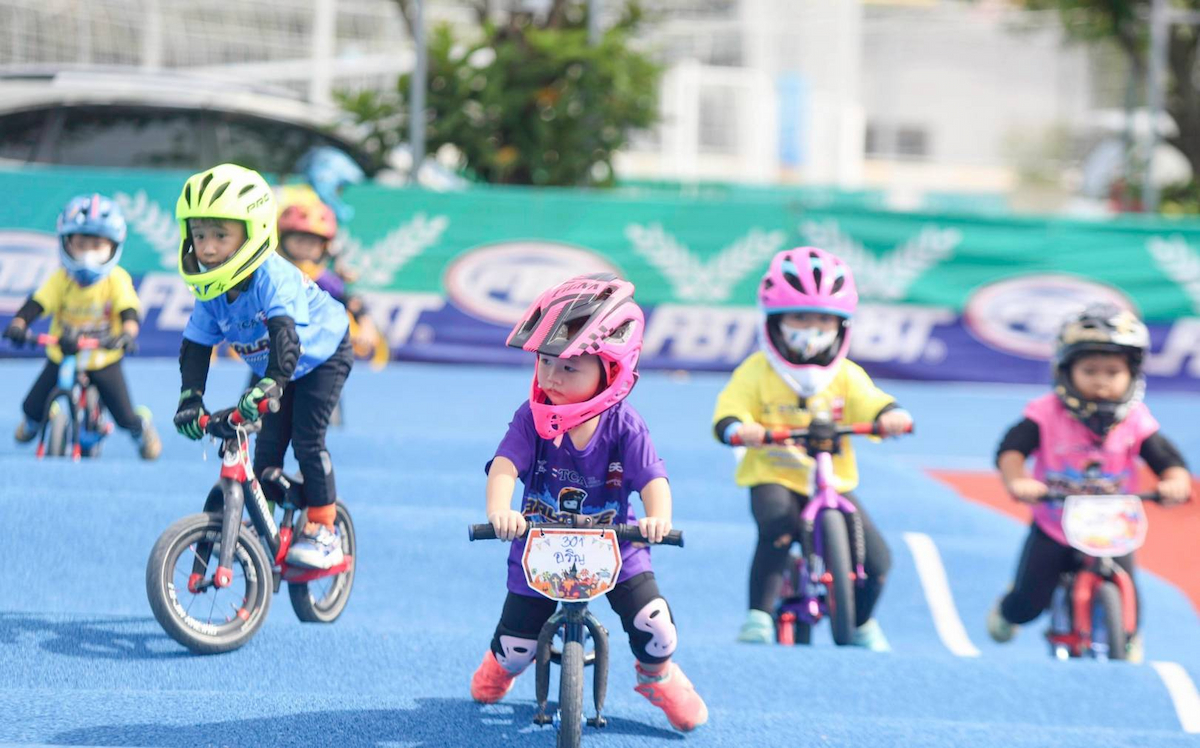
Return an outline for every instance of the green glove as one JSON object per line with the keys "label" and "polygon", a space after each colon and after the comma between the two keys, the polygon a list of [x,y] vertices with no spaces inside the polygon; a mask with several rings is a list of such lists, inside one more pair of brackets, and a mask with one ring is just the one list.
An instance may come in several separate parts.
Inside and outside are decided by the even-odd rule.
{"label": "green glove", "polygon": [[278,399],[282,394],[282,389],[273,378],[263,377],[244,393],[238,404],[238,410],[243,419],[247,421],[255,421],[259,419],[260,415],[258,408],[261,401],[271,399]]}
{"label": "green glove", "polygon": [[201,393],[191,390],[184,390],[181,394],[179,404],[173,420],[178,433],[192,440],[200,440],[204,435],[204,431],[200,425],[200,418],[207,413],[202,400]]}

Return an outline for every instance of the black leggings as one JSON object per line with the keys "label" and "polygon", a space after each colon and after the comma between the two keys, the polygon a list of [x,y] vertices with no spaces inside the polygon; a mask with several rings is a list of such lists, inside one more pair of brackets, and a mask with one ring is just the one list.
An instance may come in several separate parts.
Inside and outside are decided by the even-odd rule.
{"label": "black leggings", "polygon": [[[322,507],[334,503],[337,498],[332,462],[325,444],[325,436],[333,409],[338,404],[342,388],[353,363],[353,354],[347,336],[333,356],[303,376],[288,383],[283,392],[278,412],[264,414],[255,449],[255,470],[260,479],[268,467],[282,467],[285,454],[290,441],[303,477],[303,492],[307,507]],[[282,501],[282,491],[272,482],[261,482],[266,496],[271,501]]]}
{"label": "black leggings", "polygon": [[[616,584],[606,597],[610,605],[620,618],[634,656],[640,663],[655,664],[666,661],[671,657],[657,657],[647,653],[646,646],[653,638],[653,634],[635,627],[634,620],[638,613],[649,603],[661,597],[653,571],[646,571]],[[499,638],[504,635],[528,639],[537,639],[542,627],[555,612],[558,602],[541,596],[533,597],[514,593],[509,590],[491,645],[493,653],[499,656],[505,654]],[[671,615],[668,605],[667,612]]]}
{"label": "black leggings", "polygon": [[[799,539],[801,527],[800,513],[810,498],[776,483],[752,486],[750,492],[752,513],[758,526],[759,536],[752,563],[749,584],[749,608],[772,613],[780,595],[792,540]],[[874,524],[853,495],[843,494],[857,509],[862,522],[865,539],[865,556],[864,567],[867,577],[864,584],[855,586],[856,625],[860,626],[870,619],[891,566],[890,549]]]}
{"label": "black leggings", "polygon": [[[116,424],[135,438],[140,438],[143,430],[143,423],[132,407],[120,360],[104,368],[87,372],[88,379],[96,388],[105,407]],[[23,404],[23,410],[26,417],[31,420],[40,422],[46,416],[47,398],[56,386],[60,365],[48,360],[44,368],[28,394]]]}
{"label": "black leggings", "polygon": [[[1057,542],[1034,523],[1026,540],[1019,560],[1013,588],[1002,600],[1000,610],[1003,617],[1011,623],[1021,624],[1031,622],[1049,607],[1054,591],[1063,573],[1081,568],[1081,559],[1077,550]],[[1135,567],[1134,554],[1113,558],[1132,578]],[[1139,627],[1141,616],[1140,595],[1137,595]]]}

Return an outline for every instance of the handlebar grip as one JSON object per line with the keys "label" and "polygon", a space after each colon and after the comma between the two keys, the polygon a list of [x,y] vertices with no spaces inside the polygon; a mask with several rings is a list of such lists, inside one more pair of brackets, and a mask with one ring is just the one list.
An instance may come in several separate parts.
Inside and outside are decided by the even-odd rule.
{"label": "handlebar grip", "polygon": [[469,541],[482,540],[493,540],[497,537],[492,523],[484,523],[482,524],[472,524],[468,526],[469,537]]}
{"label": "handlebar grip", "polygon": [[[613,528],[616,532],[618,539],[623,541],[642,542],[648,542],[641,532],[637,525],[618,525]],[[684,543],[683,533],[679,530],[671,530],[662,540],[659,544],[683,547]]]}

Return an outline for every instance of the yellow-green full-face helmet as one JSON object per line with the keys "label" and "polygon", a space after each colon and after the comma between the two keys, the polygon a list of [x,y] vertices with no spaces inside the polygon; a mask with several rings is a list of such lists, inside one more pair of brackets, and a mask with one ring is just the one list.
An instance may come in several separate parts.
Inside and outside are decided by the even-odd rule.
{"label": "yellow-green full-face helmet", "polygon": [[[263,177],[255,171],[233,164],[222,164],[191,176],[186,182],[176,206],[176,215],[180,228],[179,271],[190,290],[200,300],[210,300],[235,287],[271,256],[277,246],[276,208],[272,191]],[[246,242],[218,266],[207,268],[201,266],[196,256],[188,220],[198,218],[224,219],[242,222],[246,229]]]}

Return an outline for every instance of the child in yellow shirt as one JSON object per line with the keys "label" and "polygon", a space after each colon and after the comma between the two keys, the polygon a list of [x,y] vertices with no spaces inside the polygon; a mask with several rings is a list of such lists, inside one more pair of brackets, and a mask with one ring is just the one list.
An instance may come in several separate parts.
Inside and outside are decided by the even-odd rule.
{"label": "child in yellow shirt", "polygon": [[[847,358],[851,320],[859,300],[849,266],[834,255],[811,246],[782,251],[775,256],[759,287],[759,350],[740,364],[719,396],[713,418],[716,437],[727,444],[736,434],[748,448],[736,472],[736,483],[750,488],[751,508],[760,533],[751,568],[749,612],[737,639],[750,643],[772,643],[775,639],[773,611],[779,597],[791,544],[800,534],[800,513],[812,494],[811,462],[797,445],[762,445],[767,428],[806,428],[815,414],[827,414],[840,425],[878,421],[882,434],[893,435],[906,431],[913,421],[891,396],[878,389],[862,369]],[[872,614],[890,567],[890,551],[881,534],[851,492],[859,483],[853,448],[847,438],[833,459],[836,490],[857,506],[865,536],[865,583],[855,588],[856,629],[854,644],[876,651],[888,651],[889,645]]]}
{"label": "child in yellow shirt", "polygon": [[132,406],[121,363],[124,354],[134,349],[138,328],[139,302],[129,274],[118,265],[127,228],[119,207],[108,198],[97,194],[73,197],[57,219],[61,267],[21,306],[3,335],[17,345],[24,345],[29,324],[45,314],[52,315],[51,334],[59,337],[63,345],[46,346],[47,363],[22,404],[25,418],[18,426],[14,438],[24,444],[34,439],[46,414],[47,399],[56,384],[65,346],[70,353],[78,336],[100,337],[103,347],[78,353],[78,367],[86,372],[116,424],[133,436],[143,460],[156,460],[162,449],[147,409]]}

